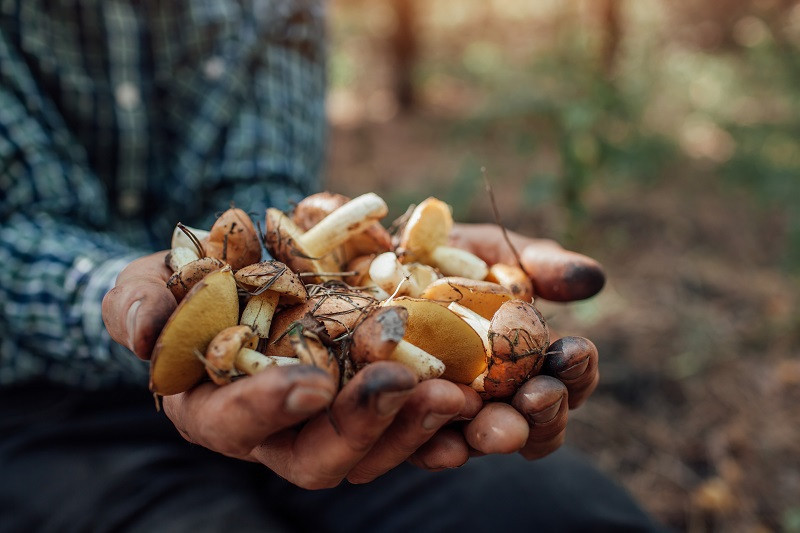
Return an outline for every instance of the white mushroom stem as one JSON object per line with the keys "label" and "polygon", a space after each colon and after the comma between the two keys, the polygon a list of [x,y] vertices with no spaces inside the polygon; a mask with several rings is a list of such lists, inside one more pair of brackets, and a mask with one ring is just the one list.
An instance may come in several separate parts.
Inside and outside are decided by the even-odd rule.
{"label": "white mushroom stem", "polygon": [[[179,225],[173,231],[171,242],[171,248],[174,249],[180,247],[184,247],[192,249],[195,249],[195,245],[193,241]],[[191,233],[200,241],[207,238],[210,232],[205,230],[182,226]]]}
{"label": "white mushroom stem", "polygon": [[255,374],[273,366],[287,366],[300,364],[299,359],[291,357],[273,356],[268,356],[254,350],[247,348],[242,348],[237,354],[234,363],[235,368],[243,373],[251,375]]}
{"label": "white mushroom stem", "polygon": [[375,257],[371,263],[369,269],[369,277],[376,285],[385,291],[390,294],[405,295],[417,294],[422,291],[416,284],[416,280],[412,277],[410,272],[399,261],[394,252],[385,252]]}
{"label": "white mushroom stem", "polygon": [[388,208],[385,202],[377,195],[373,193],[367,193],[348,202],[334,211],[298,238],[298,244],[311,257],[321,257],[345,242],[353,235],[359,233],[388,213]]}
{"label": "white mushroom stem", "polygon": [[487,354],[491,354],[491,347],[489,343],[489,335],[490,321],[466,307],[452,301],[447,307],[455,313],[477,332],[483,341]]}
{"label": "white mushroom stem", "polygon": [[401,340],[391,355],[389,359],[403,364],[415,372],[419,380],[424,380],[437,378],[443,374],[445,369],[444,363],[439,359],[405,340]]}
{"label": "white mushroom stem", "polygon": [[475,255],[463,249],[447,246],[438,246],[432,252],[429,259],[432,265],[437,268],[446,276],[458,276],[478,280],[484,280],[488,273],[488,266],[484,261]]}
{"label": "white mushroom stem", "polygon": [[179,246],[177,247],[173,247],[168,258],[169,265],[173,272],[177,272],[186,265],[194,261],[199,259],[199,255],[193,245],[189,247]]}
{"label": "white mushroom stem", "polygon": [[252,296],[248,302],[243,312],[239,323],[242,325],[247,325],[251,327],[258,337],[268,339],[272,321],[280,296],[277,291],[266,290],[258,294]]}

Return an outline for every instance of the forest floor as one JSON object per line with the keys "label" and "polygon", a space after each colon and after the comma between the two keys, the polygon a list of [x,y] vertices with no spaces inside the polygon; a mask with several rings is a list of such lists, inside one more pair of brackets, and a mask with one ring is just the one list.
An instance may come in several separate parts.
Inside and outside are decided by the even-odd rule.
{"label": "forest floor", "polygon": [[[797,320],[800,289],[781,268],[783,221],[781,214],[754,202],[745,192],[719,187],[702,166],[675,170],[675,177],[642,184],[631,182],[612,187],[586,186],[582,199],[585,210],[568,246],[602,261],[609,280],[601,294],[585,302],[567,305],[538,302],[555,330],[591,338],[599,348],[601,380],[598,390],[583,406],[570,414],[567,443],[587,453],[600,468],[621,482],[656,517],[669,526],[682,531],[800,531],[800,331]],[[423,104],[412,114],[369,120],[335,119],[331,134],[327,189],[351,195],[373,190],[387,198],[396,217],[409,205],[435,193],[453,203],[459,221],[493,221],[489,201],[481,191],[480,166],[487,167],[507,227],[531,236],[562,238],[570,217],[557,203],[537,202],[531,196],[531,165],[547,166],[547,155],[539,151],[534,162],[518,148],[508,148],[503,125],[462,136],[463,121],[448,111],[458,104],[447,100],[438,106]]]}

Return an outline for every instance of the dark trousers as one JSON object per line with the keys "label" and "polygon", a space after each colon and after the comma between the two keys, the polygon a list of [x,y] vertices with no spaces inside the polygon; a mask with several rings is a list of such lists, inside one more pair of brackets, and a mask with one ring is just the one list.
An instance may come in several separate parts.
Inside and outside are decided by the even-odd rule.
{"label": "dark trousers", "polygon": [[340,531],[344,532],[555,531],[650,531],[659,529],[622,489],[573,452],[563,449],[543,460],[528,462],[517,455],[476,458],[461,468],[433,474],[405,464],[366,486],[343,483],[333,490],[309,491],[297,488],[261,466],[225,458],[182,440],[163,413],[157,413],[147,391],[126,389],[92,394],[41,385],[0,391],[0,532],[140,531],[161,532]]}

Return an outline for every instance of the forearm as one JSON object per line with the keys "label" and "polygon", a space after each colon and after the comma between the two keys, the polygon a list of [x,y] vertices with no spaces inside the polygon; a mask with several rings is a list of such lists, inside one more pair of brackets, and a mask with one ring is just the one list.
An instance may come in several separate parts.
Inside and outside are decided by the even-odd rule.
{"label": "forearm", "polygon": [[29,215],[16,214],[7,218],[0,227],[0,299],[4,303],[0,308],[3,345],[0,361],[0,384],[43,378],[68,384],[90,387],[123,381],[143,382],[145,374],[143,365],[124,348],[112,342],[103,325],[101,314],[102,297],[112,286],[119,271],[141,252],[122,245],[103,233],[87,230],[45,214]]}

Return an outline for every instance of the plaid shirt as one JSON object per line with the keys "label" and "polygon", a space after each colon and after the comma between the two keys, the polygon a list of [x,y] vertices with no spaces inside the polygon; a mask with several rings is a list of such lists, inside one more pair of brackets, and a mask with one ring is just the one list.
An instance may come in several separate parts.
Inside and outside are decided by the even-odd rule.
{"label": "plaid shirt", "polygon": [[122,383],[146,383],[146,365],[110,339],[101,319],[100,304],[121,269],[134,258],[168,246],[172,230],[177,221],[204,228],[232,202],[260,217],[268,204],[284,207],[315,189],[324,150],[324,25],[322,7],[312,0],[0,0],[0,315],[0,385],[41,379],[94,389]]}

